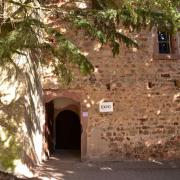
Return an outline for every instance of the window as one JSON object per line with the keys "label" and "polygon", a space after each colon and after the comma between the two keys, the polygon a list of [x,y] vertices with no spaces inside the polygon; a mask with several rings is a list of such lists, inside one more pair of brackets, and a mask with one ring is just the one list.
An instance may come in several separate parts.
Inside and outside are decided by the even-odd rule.
{"label": "window", "polygon": [[180,50],[178,42],[178,33],[176,34],[171,35],[167,32],[163,31],[158,31],[156,27],[154,27],[152,32],[153,42],[153,59],[162,60],[168,60],[166,59],[173,60],[180,59]]}
{"label": "window", "polygon": [[158,37],[159,49],[159,53],[162,54],[169,54],[171,51],[171,40],[170,35],[166,32],[164,32],[158,31]]}

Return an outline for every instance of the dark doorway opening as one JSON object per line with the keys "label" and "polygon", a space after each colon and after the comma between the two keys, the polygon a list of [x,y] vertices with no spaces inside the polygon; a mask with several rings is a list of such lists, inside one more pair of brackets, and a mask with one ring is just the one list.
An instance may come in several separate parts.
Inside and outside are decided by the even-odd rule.
{"label": "dark doorway opening", "polygon": [[53,135],[53,122],[54,110],[54,106],[53,101],[49,101],[51,102],[45,104],[46,116],[45,124],[44,128],[45,136],[45,142],[46,144],[45,149],[45,153],[48,158],[51,154],[52,154],[54,150]]}
{"label": "dark doorway opening", "polygon": [[74,112],[69,110],[65,110],[61,112],[60,112],[56,119],[56,142],[55,146],[56,150],[64,150],[62,149],[69,150],[80,150],[81,146],[81,128],[80,119],[78,115]]}

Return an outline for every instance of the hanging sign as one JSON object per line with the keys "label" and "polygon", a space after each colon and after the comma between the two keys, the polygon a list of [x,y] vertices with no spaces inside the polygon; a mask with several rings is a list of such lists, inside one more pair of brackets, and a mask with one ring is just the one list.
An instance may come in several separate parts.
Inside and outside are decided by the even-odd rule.
{"label": "hanging sign", "polygon": [[102,112],[113,112],[113,102],[103,102],[99,103],[99,111]]}

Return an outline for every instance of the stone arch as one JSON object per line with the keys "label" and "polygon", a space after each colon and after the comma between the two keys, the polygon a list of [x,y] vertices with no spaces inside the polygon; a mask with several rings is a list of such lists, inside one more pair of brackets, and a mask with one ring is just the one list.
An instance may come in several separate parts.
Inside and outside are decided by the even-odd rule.
{"label": "stone arch", "polygon": [[44,102],[47,103],[55,99],[60,98],[66,98],[71,99],[76,102],[81,102],[81,94],[79,93],[65,91],[57,90],[44,90]]}
{"label": "stone arch", "polygon": [[[54,114],[53,118],[54,122],[59,113],[65,110],[69,110],[74,112],[78,114],[79,115],[80,123],[82,128],[81,139],[81,160],[82,160],[86,159],[87,147],[87,126],[88,120],[87,122],[87,117],[83,117],[82,112],[87,110],[85,108],[82,104],[81,96],[82,95],[74,92],[67,92],[69,91],[64,92],[59,90],[44,90],[44,103],[47,104],[51,102],[53,102],[53,108]],[[55,127],[53,124],[53,131],[54,129],[53,135],[53,139],[55,136]],[[52,140],[55,141],[55,140],[56,139]],[[55,150],[55,145],[54,148]]]}

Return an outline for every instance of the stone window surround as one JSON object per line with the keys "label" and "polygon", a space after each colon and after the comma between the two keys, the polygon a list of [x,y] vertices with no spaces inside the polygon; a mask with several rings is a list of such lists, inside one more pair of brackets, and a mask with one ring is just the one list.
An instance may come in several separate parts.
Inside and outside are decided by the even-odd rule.
{"label": "stone window surround", "polygon": [[153,59],[158,60],[176,60],[180,59],[180,51],[178,45],[179,47],[178,37],[178,33],[175,34],[171,36],[171,48],[172,52],[168,54],[163,54],[159,53],[159,46],[158,37],[157,28],[155,27],[154,26],[152,30],[153,46]]}

